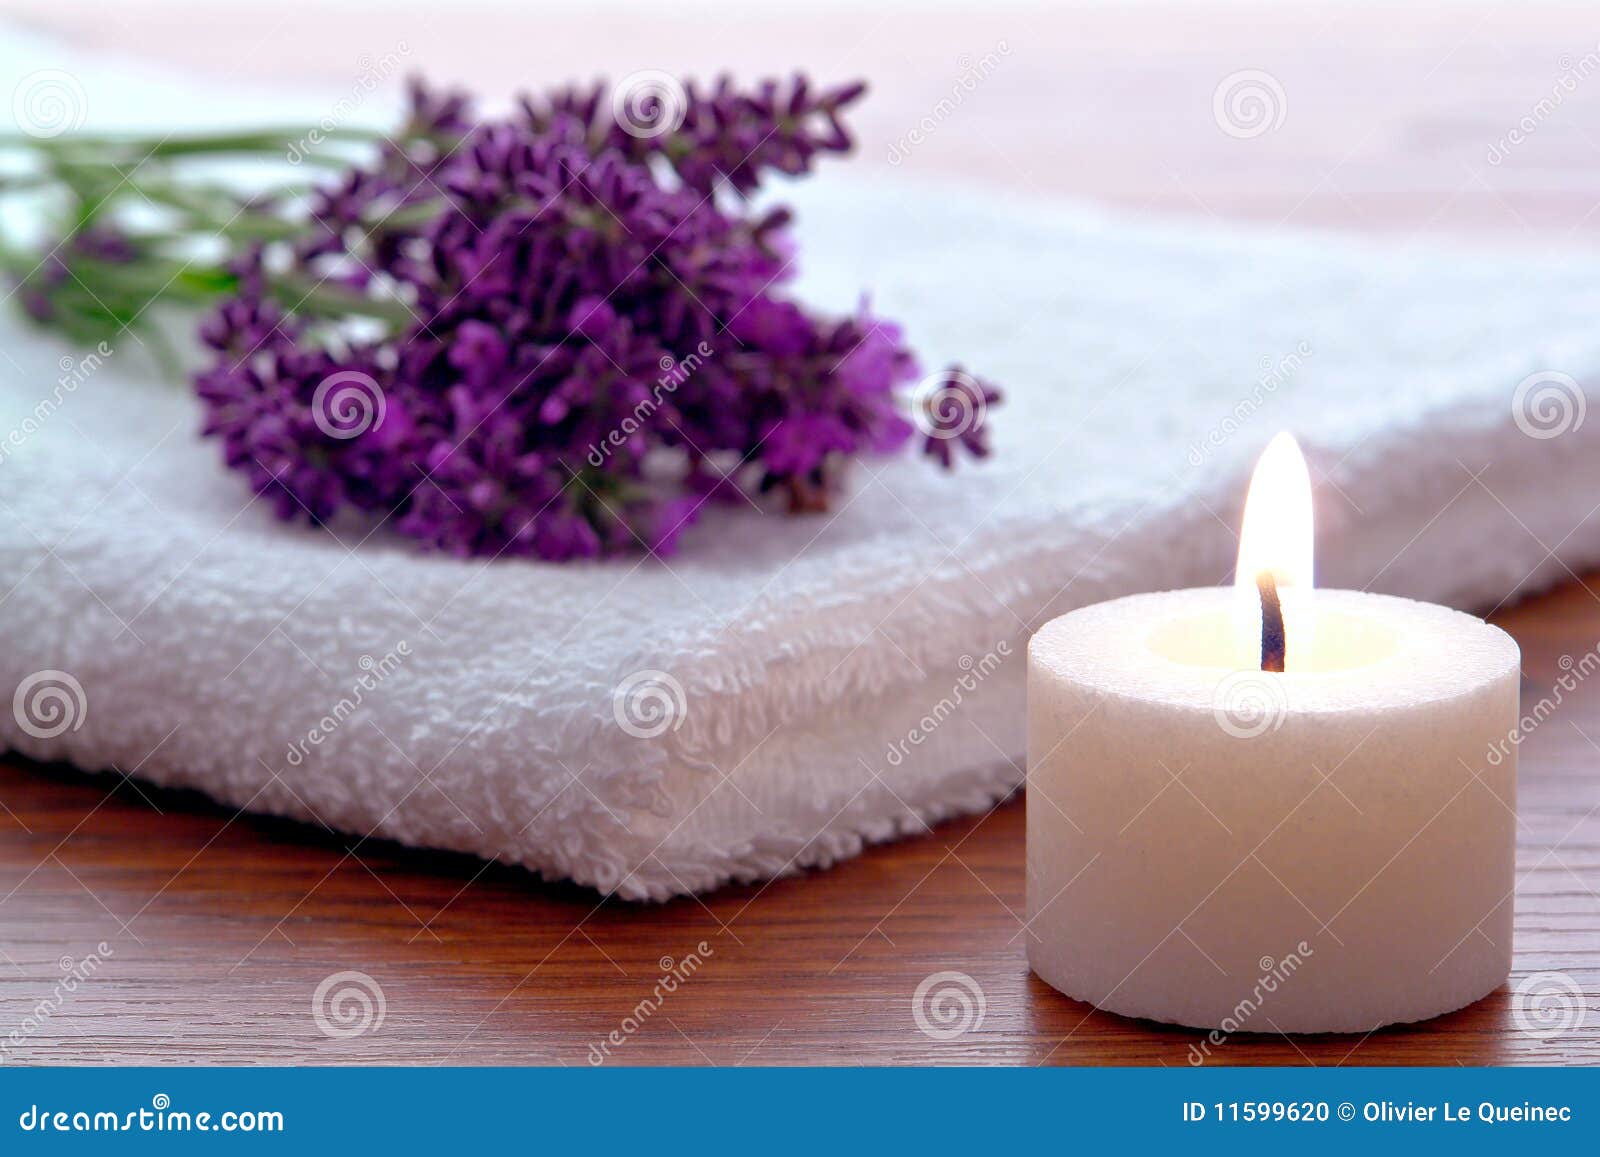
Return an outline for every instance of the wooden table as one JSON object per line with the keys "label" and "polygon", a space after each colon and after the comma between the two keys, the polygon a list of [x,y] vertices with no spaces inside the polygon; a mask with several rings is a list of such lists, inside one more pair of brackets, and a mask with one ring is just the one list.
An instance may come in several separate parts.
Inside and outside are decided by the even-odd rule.
{"label": "wooden table", "polygon": [[[619,1063],[1188,1063],[1199,1034],[1106,1016],[1058,995],[1027,973],[1021,936],[1023,803],[1017,801],[816,874],[657,906],[625,905],[463,857],[420,853],[216,808],[199,797],[7,759],[0,763],[0,1032],[23,1031],[2,1059],[34,1062],[590,1063],[592,1048],[639,1016],[610,1054]],[[906,161],[903,169],[1112,201],[1138,211],[1184,211],[1429,236],[1467,232],[1513,235],[1518,244],[1560,244],[1595,227],[1600,171],[1584,112],[1600,103],[1600,80],[1587,79],[1500,165],[1485,152],[1596,45],[1600,21],[1566,10],[1312,11],[939,11],[915,17],[854,11],[729,18],[713,38],[696,22],[518,14],[510,8],[475,9],[444,20],[419,8],[384,17],[322,14],[312,38],[286,5],[218,15],[167,2],[63,14],[41,0],[12,4],[73,38],[236,79],[269,77],[348,88],[353,58],[405,42],[412,63],[492,89],[569,72],[572,59],[616,71],[663,65],[701,73],[734,58],[754,69],[801,64],[828,78],[871,74],[879,95],[862,123],[864,165],[886,165],[889,150],[975,60],[1007,44],[1000,66]],[[1508,991],[1428,1025],[1335,1039],[1237,1035],[1209,1063],[1600,1063],[1600,687],[1582,686],[1522,746],[1516,980],[1545,969],[1567,973],[1584,992],[1585,1025],[1548,1039],[1518,1029]],[[1496,616],[1522,642],[1530,701],[1600,638],[1600,577]],[[1254,140],[1226,136],[1212,119],[1212,91],[1225,74],[1270,69],[1288,100],[1284,125]],[[948,1042],[919,1031],[911,1002],[919,982],[944,969],[970,974],[986,996],[982,1026]],[[310,1010],[319,983],[346,969],[368,973],[383,989],[384,1019],[377,1032],[344,1040],[320,1032]],[[648,1016],[639,1012],[661,975],[697,951],[704,963]],[[61,996],[60,981],[96,952],[94,977]]]}

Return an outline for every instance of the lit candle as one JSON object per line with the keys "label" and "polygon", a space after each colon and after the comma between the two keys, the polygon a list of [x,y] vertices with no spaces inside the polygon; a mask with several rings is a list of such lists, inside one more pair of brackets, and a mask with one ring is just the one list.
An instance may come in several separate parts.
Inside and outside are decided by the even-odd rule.
{"label": "lit candle", "polygon": [[1227,1031],[1362,1032],[1390,1023],[1424,1019],[1473,1003],[1506,980],[1511,962],[1514,875],[1515,732],[1519,706],[1519,650],[1504,631],[1452,609],[1372,593],[1312,589],[1311,489],[1304,461],[1292,439],[1281,434],[1262,456],[1247,499],[1235,586],[1131,596],[1075,611],[1047,623],[1030,641],[1028,674],[1027,870],[1028,958],[1034,973],[1067,995],[1125,1015]]}

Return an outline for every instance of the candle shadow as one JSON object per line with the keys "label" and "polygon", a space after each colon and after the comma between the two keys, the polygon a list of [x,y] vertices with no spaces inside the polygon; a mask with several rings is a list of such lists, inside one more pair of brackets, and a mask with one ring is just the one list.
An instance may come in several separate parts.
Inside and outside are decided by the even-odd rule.
{"label": "candle shadow", "polygon": [[1510,1062],[1515,1034],[1509,989],[1504,985],[1470,1006],[1421,1022],[1388,1026],[1365,1034],[1289,1034],[1270,1030],[1223,1033],[1122,1016],[1064,996],[1030,972],[1026,987],[1026,1021],[1032,1038],[1042,1045],[1036,1060],[1055,1065],[1096,1064],[1160,1065],[1174,1067],[1278,1065],[1430,1065],[1493,1066]]}

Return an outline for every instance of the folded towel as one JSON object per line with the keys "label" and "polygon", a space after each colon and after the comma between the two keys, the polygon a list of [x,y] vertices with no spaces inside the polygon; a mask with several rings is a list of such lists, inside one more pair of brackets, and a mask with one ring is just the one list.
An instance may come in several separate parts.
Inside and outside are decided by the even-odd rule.
{"label": "folded towel", "polygon": [[681,557],[573,565],[429,558],[383,533],[280,525],[196,434],[198,413],[186,386],[155,380],[130,340],[108,353],[69,349],[0,322],[0,689],[15,698],[0,718],[0,746],[199,790],[230,804],[411,844],[474,852],[634,898],[660,898],[824,864],[947,816],[985,808],[1022,782],[1024,644],[1048,616],[1122,593],[1225,581],[1248,462],[1280,427],[1302,435],[1318,487],[1319,584],[1360,586],[1481,609],[1600,560],[1600,423],[1583,420],[1600,354],[1600,278],[1591,259],[1475,255],[1288,232],[1132,221],[1083,208],[998,199],[833,167],[794,194],[807,268],[798,291],[814,303],[848,309],[864,285],[933,365],[957,357],[1005,386],[992,461],[949,477],[909,458],[862,467],[832,514],[799,518],[720,508],[683,538]]}

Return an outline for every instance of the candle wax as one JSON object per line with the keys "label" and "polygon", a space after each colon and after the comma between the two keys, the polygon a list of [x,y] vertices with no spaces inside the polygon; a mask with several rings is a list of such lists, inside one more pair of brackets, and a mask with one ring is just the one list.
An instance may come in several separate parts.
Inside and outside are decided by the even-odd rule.
{"label": "candle wax", "polygon": [[1219,588],[1133,596],[1077,610],[1044,625],[1030,643],[1028,680],[1027,865],[1028,958],[1035,973],[1065,994],[1123,1014],[1227,1031],[1356,1032],[1445,1013],[1482,997],[1506,980],[1511,961],[1519,650],[1505,632],[1453,610],[1386,596],[1331,590],[1311,591],[1317,631],[1304,653],[1289,633],[1287,674],[1238,667],[1235,592]]}

